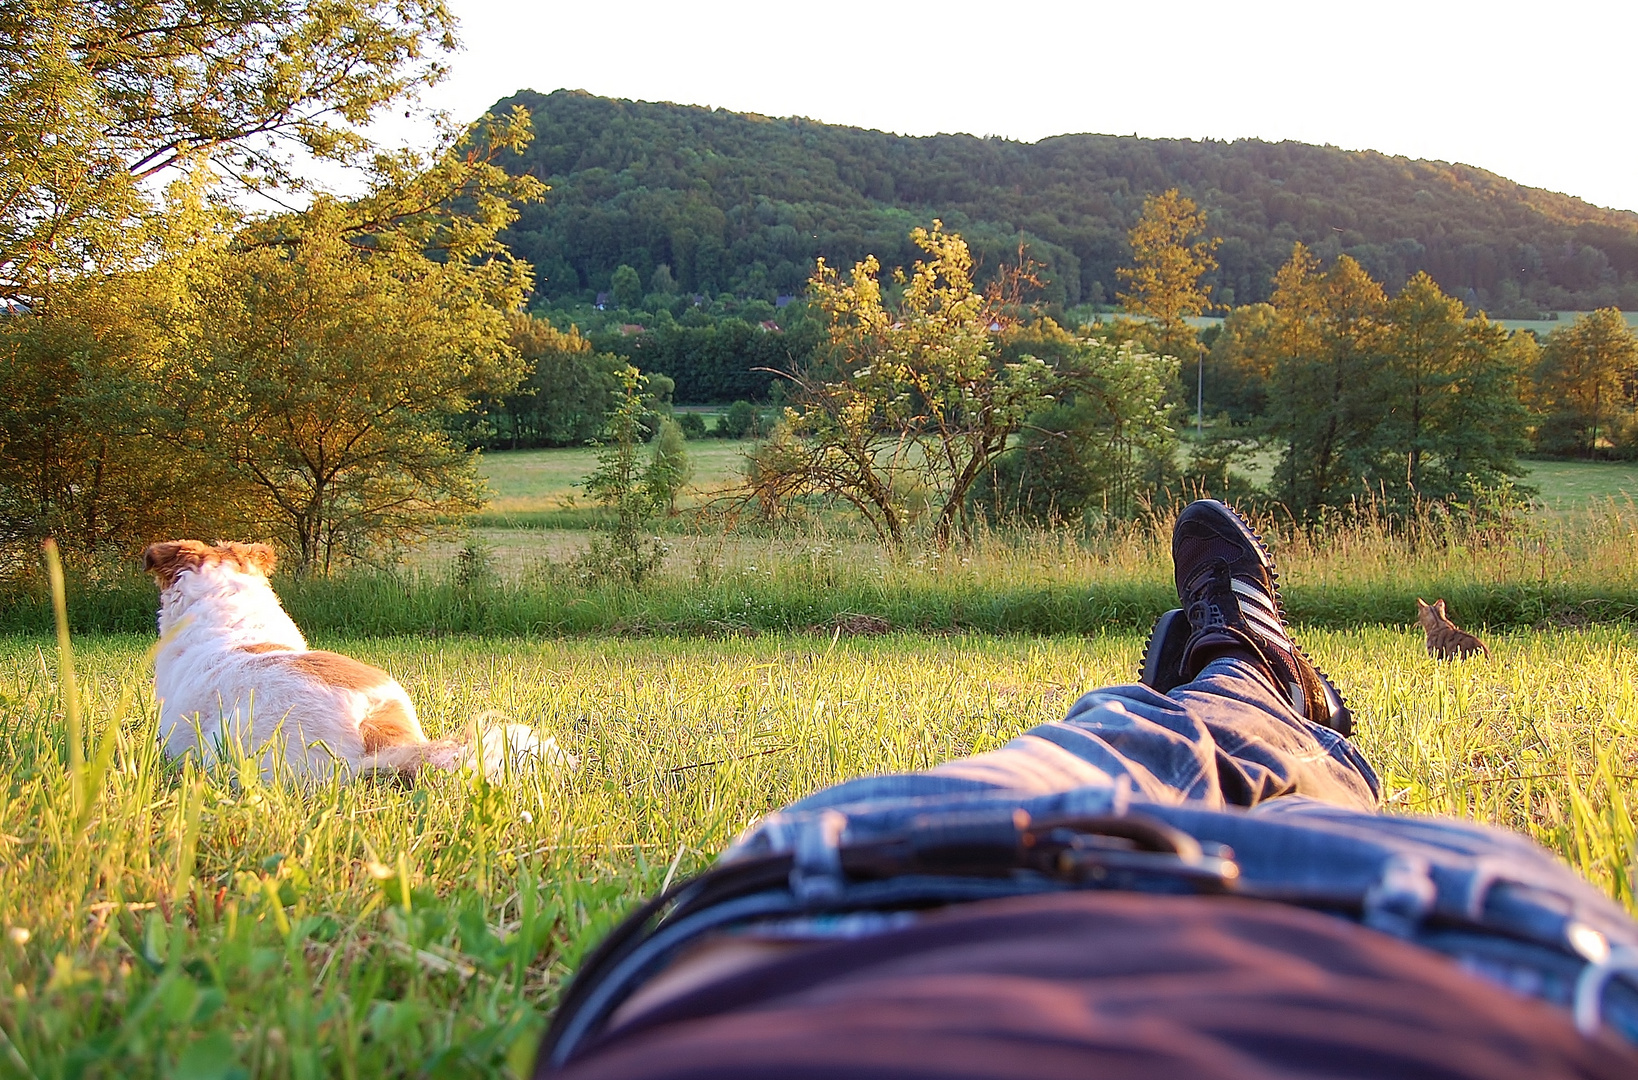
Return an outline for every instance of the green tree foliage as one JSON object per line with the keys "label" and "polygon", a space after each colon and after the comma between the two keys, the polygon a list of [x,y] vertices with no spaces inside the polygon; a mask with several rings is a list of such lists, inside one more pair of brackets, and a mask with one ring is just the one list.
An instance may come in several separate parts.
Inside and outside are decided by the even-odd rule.
{"label": "green tree foliage", "polygon": [[1373,381],[1383,342],[1386,295],[1357,261],[1343,255],[1329,271],[1321,273],[1315,257],[1299,243],[1277,276],[1272,305],[1278,317],[1268,424],[1283,449],[1273,482],[1276,496],[1297,514],[1309,517],[1323,507],[1341,505],[1366,493],[1372,470],[1372,436],[1383,411]]}
{"label": "green tree foliage", "polygon": [[704,418],[699,413],[691,412],[681,413],[676,418],[679,428],[687,439],[694,440],[705,438],[708,433]]}
{"label": "green tree foliage", "polygon": [[910,236],[925,256],[895,282],[903,289],[895,303],[885,297],[874,256],[856,265],[847,279],[821,260],[810,284],[816,305],[830,317],[830,347],[822,361],[791,373],[793,406],[786,411],[789,436],[768,441],[754,457],[752,476],[756,495],[764,505],[776,505],[807,491],[843,499],[857,508],[881,538],[896,545],[907,539],[915,500],[928,501],[934,538],[946,542],[963,516],[971,488],[1029,416],[1043,404],[1052,380],[1052,370],[1036,356],[1001,359],[993,333],[1010,320],[998,293],[980,294],[972,279],[972,255],[963,240],[935,221],[932,230],[917,228]]}
{"label": "green tree foliage", "polygon": [[[15,451],[18,468],[0,469],[0,498],[13,514],[12,539],[60,531],[68,555],[130,550],[163,533],[260,534],[281,541],[299,572],[328,569],[337,559],[418,539],[446,527],[449,515],[473,508],[482,488],[451,431],[476,394],[504,392],[517,375],[502,312],[520,304],[529,271],[496,244],[495,233],[510,220],[509,198],[539,190],[493,169],[489,152],[471,143],[451,145],[427,170],[396,182],[391,174],[411,159],[400,156],[382,164],[377,189],[355,204],[319,197],[302,213],[255,223],[229,238],[206,228],[221,221],[201,205],[167,223],[173,234],[200,226],[191,243],[139,273],[84,274],[60,284],[50,305],[5,319],[6,382],[17,394],[0,416],[0,443]],[[475,127],[473,137],[501,137],[493,151],[528,137],[522,115]]]}
{"label": "green tree foliage", "polygon": [[187,281],[179,266],[164,265],[108,279],[71,281],[57,292],[48,314],[16,314],[0,318],[0,578],[30,573],[36,567],[39,541],[54,535],[66,559],[83,569],[98,556],[122,557],[141,539],[167,535],[236,535],[253,517],[247,498],[233,490],[224,463],[163,438],[155,420],[166,388],[155,376],[166,368],[176,336],[190,336]]}
{"label": "green tree foliage", "polygon": [[648,374],[662,374],[674,380],[676,401],[689,404],[711,404],[739,399],[766,401],[778,372],[800,366],[826,337],[823,322],[810,319],[795,320],[784,331],[772,332],[735,314],[714,318],[685,312],[684,321],[636,335],[593,335],[601,348],[621,356]]}
{"label": "green tree foliage", "polygon": [[665,552],[650,530],[654,518],[667,508],[685,480],[686,462],[668,451],[663,458],[656,453],[645,467],[641,457],[641,445],[653,434],[645,419],[652,417],[652,403],[645,394],[646,378],[628,365],[619,372],[620,392],[606,420],[596,469],[580,484],[596,502],[614,513],[604,541],[594,541],[583,563],[596,576],[608,575],[638,585],[659,565]]}
{"label": "green tree foliage", "polygon": [[371,148],[355,126],[443,75],[434,54],[454,48],[453,18],[440,1],[345,0],[315,6],[287,1],[169,0],[138,4],[84,0],[0,2],[0,299],[40,303],[55,282],[94,270],[104,273],[152,256],[151,239],[139,225],[157,209],[146,179],[211,157],[223,173],[251,189],[300,185],[290,165],[292,151],[334,161],[360,161]]}
{"label": "green tree foliage", "polygon": [[598,438],[621,390],[621,373],[628,364],[617,355],[596,351],[574,326],[567,332],[559,331],[547,320],[516,312],[509,316],[511,328],[510,344],[521,357],[525,374],[516,391],[485,403],[481,411],[485,426],[474,439],[486,449],[581,446]]}
{"label": "green tree foliage", "polygon": [[662,505],[669,516],[677,514],[677,498],[692,477],[693,471],[686,446],[686,436],[678,421],[669,416],[659,417],[657,430],[652,440],[651,457],[647,479],[647,485],[657,503]]}
{"label": "green tree foliage", "polygon": [[1164,404],[1177,374],[1177,359],[1146,354],[1135,341],[1117,342],[1105,337],[1071,334],[1046,318],[1010,331],[1002,337],[1002,355],[1007,358],[1040,357],[1054,372],[1052,400],[1030,416],[1010,448],[996,459],[972,494],[973,503],[997,519],[1021,519],[1040,522],[1130,517],[1152,504],[1173,479],[1177,440]]}
{"label": "green tree foliage", "polygon": [[1477,168],[1291,143],[1156,140],[1073,134],[1030,144],[953,135],[924,138],[674,105],[619,101],[564,90],[548,96],[525,91],[503,103],[527,106],[541,137],[510,166],[551,183],[554,197],[527,211],[507,237],[516,252],[541,267],[546,294],[559,300],[605,290],[616,266],[630,264],[645,280],[664,263],[683,294],[800,294],[816,257],[845,268],[874,253],[884,265],[908,265],[918,254],[905,238],[911,226],[937,215],[967,240],[982,267],[997,267],[1015,251],[1021,232],[1047,283],[1044,299],[1069,305],[1115,295],[1117,266],[1131,263],[1127,235],[1141,214],[1143,195],[1178,187],[1212,215],[1219,268],[1206,278],[1220,298],[1243,304],[1270,299],[1273,275],[1299,239],[1328,263],[1346,253],[1394,291],[1421,269],[1455,296],[1474,289],[1481,307],[1500,303],[1508,286],[1538,309],[1638,306],[1638,217],[1519,185]]}
{"label": "green tree foliage", "polygon": [[767,435],[767,422],[762,412],[749,402],[742,399],[734,402],[718,418],[712,432],[715,437],[736,440]]}
{"label": "green tree foliage", "polygon": [[1206,214],[1175,188],[1145,199],[1142,214],[1127,236],[1132,250],[1132,265],[1119,267],[1116,272],[1130,290],[1118,296],[1127,312],[1146,316],[1155,349],[1167,355],[1192,358],[1196,348],[1196,333],[1187,320],[1212,309],[1202,277],[1218,267],[1211,253],[1219,245],[1220,239],[1197,239],[1205,228]]}
{"label": "green tree foliage", "polygon": [[642,298],[641,282],[637,271],[629,265],[622,264],[616,268],[611,276],[610,285],[614,300],[622,308],[635,308],[640,305]]}
{"label": "green tree foliage", "polygon": [[1607,308],[1584,315],[1569,326],[1554,330],[1546,339],[1534,377],[1534,397],[1541,416],[1538,437],[1540,448],[1547,453],[1589,457],[1605,455],[1638,456],[1638,338],[1617,309]]}
{"label": "green tree foliage", "polygon": [[1229,310],[1211,342],[1205,363],[1204,378],[1204,400],[1207,413],[1223,413],[1240,425],[1263,415],[1268,407],[1268,387],[1272,377],[1275,352],[1271,340],[1279,320],[1273,305],[1260,303],[1243,305]]}
{"label": "green tree foliage", "polygon": [[[1520,393],[1525,371],[1519,367],[1506,330],[1482,317],[1467,320],[1463,303],[1444,294],[1427,274],[1417,274],[1389,304],[1386,312],[1387,336],[1377,378],[1385,412],[1375,432],[1377,489],[1397,490],[1400,499],[1419,497],[1445,501],[1471,498],[1475,486],[1494,487],[1519,473],[1516,456],[1527,448],[1528,415]],[[1400,461],[1403,465],[1403,484],[1387,484],[1388,477],[1398,478]]]}
{"label": "green tree foliage", "polygon": [[408,544],[448,530],[452,519],[479,507],[483,496],[474,454],[464,449],[452,430],[477,397],[508,389],[521,374],[516,354],[507,344],[511,329],[490,294],[493,283],[473,264],[440,262],[409,252],[365,254],[324,225],[322,209],[310,212],[299,245],[224,252],[212,277],[199,283],[197,339],[170,371],[171,423],[189,445],[232,466],[237,482],[260,495],[264,527],[296,556],[295,571],[328,573],[338,560],[358,557],[379,546]]}
{"label": "green tree foliage", "polygon": [[1443,294],[1429,276],[1417,275],[1390,301],[1358,263],[1344,256],[1323,273],[1308,250],[1299,245],[1278,276],[1271,324],[1261,317],[1223,333],[1245,352],[1244,370],[1266,370],[1269,406],[1264,422],[1283,453],[1275,471],[1274,494],[1301,518],[1366,497],[1385,500],[1388,511],[1407,512],[1416,500],[1463,501],[1520,473],[1516,455],[1524,449],[1527,417],[1521,401],[1522,361],[1528,347],[1515,343],[1503,329],[1483,318],[1466,319],[1462,303]]}

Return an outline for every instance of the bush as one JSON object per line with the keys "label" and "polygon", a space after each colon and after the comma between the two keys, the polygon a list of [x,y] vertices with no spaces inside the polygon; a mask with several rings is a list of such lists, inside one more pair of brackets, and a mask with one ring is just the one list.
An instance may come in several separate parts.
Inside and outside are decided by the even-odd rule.
{"label": "bush", "polygon": [[712,433],[717,437],[737,440],[766,434],[767,427],[765,419],[757,408],[743,399],[734,402],[724,414],[719,417]]}
{"label": "bush", "polygon": [[677,424],[687,439],[700,439],[707,436],[707,428],[703,417],[696,413],[681,413],[676,418]]}

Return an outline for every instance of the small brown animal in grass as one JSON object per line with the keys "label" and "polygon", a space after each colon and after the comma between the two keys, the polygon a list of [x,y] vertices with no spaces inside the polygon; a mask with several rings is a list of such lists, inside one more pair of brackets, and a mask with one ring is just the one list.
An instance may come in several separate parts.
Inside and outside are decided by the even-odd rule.
{"label": "small brown animal in grass", "polygon": [[1441,599],[1430,605],[1418,597],[1418,621],[1425,631],[1427,651],[1432,658],[1444,660],[1465,658],[1475,653],[1482,653],[1488,658],[1490,654],[1488,648],[1474,635],[1462,630],[1451,621],[1446,613],[1445,601]]}

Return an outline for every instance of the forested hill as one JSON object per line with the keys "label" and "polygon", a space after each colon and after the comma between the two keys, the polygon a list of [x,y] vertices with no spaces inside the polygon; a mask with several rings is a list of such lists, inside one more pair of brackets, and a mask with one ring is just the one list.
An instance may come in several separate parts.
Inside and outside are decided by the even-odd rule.
{"label": "forested hill", "polygon": [[563,300],[607,290],[617,265],[634,266],[646,291],[763,296],[799,293],[817,255],[843,267],[871,252],[889,266],[911,260],[906,233],[936,216],[966,236],[989,266],[1015,252],[1021,235],[1036,260],[1049,266],[1051,297],[1065,303],[1114,301],[1115,270],[1129,255],[1125,239],[1146,195],[1177,186],[1209,210],[1212,231],[1221,236],[1218,299],[1231,304],[1266,299],[1273,272],[1301,239],[1324,257],[1346,251],[1393,289],[1418,269],[1427,269],[1446,290],[1502,315],[1608,306],[1638,307],[1638,214],[1604,210],[1567,196],[1524,187],[1478,168],[1294,143],[1196,141],[1068,134],[1032,144],[962,135],[919,137],[695,107],[607,99],[576,91],[523,92],[496,105],[522,104],[532,112],[537,137],[511,168],[529,170],[553,187],[544,203],[527,207],[508,240],[517,254],[535,263],[544,295]]}

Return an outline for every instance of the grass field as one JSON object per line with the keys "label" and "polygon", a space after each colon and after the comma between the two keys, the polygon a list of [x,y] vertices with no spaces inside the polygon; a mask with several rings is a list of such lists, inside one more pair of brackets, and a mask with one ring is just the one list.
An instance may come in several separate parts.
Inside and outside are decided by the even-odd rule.
{"label": "grass field", "polygon": [[[591,448],[488,452],[483,455],[481,467],[493,496],[487,510],[477,519],[478,528],[491,531],[512,526],[534,526],[558,524],[549,515],[569,510],[586,510],[592,505],[577,485],[595,468],[595,450]],[[1525,483],[1538,488],[1543,506],[1558,513],[1582,510],[1604,499],[1638,499],[1638,462],[1525,461]],[[746,452],[755,444],[750,442],[708,439],[691,441],[686,445],[695,472],[681,505],[687,508],[732,486],[742,478]],[[1274,459],[1271,455],[1253,468],[1255,482],[1267,483]]]}
{"label": "grass field", "polygon": [[[327,639],[319,643],[385,666],[407,685],[435,735],[495,710],[554,735],[582,761],[572,773],[515,775],[494,786],[443,776],[406,789],[370,783],[305,792],[159,762],[141,636],[88,637],[77,649],[90,765],[73,767],[54,643],[29,635],[0,638],[0,859],[4,862],[0,1074],[45,1077],[84,1075],[235,1077],[523,1075],[546,1011],[575,960],[620,914],[669,875],[697,869],[755,816],[830,782],[861,773],[920,768],[955,755],[992,748],[1035,723],[1056,718],[1082,689],[1131,677],[1141,637],[1041,638],[894,635],[866,640],[800,636],[718,640]],[[1358,743],[1383,771],[1392,811],[1460,814],[1528,831],[1629,907],[1633,902],[1633,812],[1638,809],[1638,659],[1627,627],[1493,636],[1494,659],[1436,666],[1410,632],[1380,628],[1304,635],[1363,717]]]}
{"label": "grass field", "polygon": [[1526,472],[1524,482],[1537,488],[1539,493],[1536,497],[1545,509],[1560,513],[1581,511],[1606,501],[1629,504],[1638,500],[1638,462],[1595,462],[1538,460],[1523,462]]}
{"label": "grass field", "polygon": [[[1088,535],[1063,530],[983,535],[958,548],[889,550],[814,526],[763,536],[673,535],[668,563],[641,589],[582,576],[583,530],[489,527],[493,566],[467,581],[449,572],[451,549],[412,571],[280,584],[285,603],[315,641],[385,667],[408,687],[433,735],[458,732],[479,716],[531,723],[581,759],[573,771],[514,774],[493,785],[457,775],[427,778],[411,789],[367,783],[305,791],[158,760],[146,633],[90,633],[77,639],[78,681],[66,680],[53,639],[24,631],[0,635],[0,1077],[173,1076],[218,1080],[329,1075],[522,1076],[556,994],[586,948],[666,877],[699,869],[755,816],[840,778],[914,768],[996,746],[1035,723],[1058,718],[1083,689],[1132,678],[1146,624],[1173,600],[1163,521]],[[1273,538],[1301,635],[1362,717],[1357,742],[1382,771],[1391,812],[1454,814],[1527,831],[1632,909],[1638,800],[1638,519],[1620,466],[1540,464],[1566,507],[1499,532],[1444,521],[1410,530],[1367,520],[1318,538],[1288,529]],[[1417,594],[1446,596],[1466,625],[1485,628],[1494,657],[1445,666],[1428,660],[1409,622]],[[70,591],[77,625],[151,629],[153,586],[131,574]],[[493,455],[495,487],[522,500],[565,490],[590,452]],[[49,626],[50,608],[14,596],[0,627]],[[865,612],[901,630],[869,639],[826,632]],[[707,441],[724,476],[740,446]],[[84,708],[84,745],[71,748],[76,700]]]}
{"label": "grass field", "polygon": [[[480,526],[503,526],[516,521],[531,522],[543,513],[586,508],[593,505],[578,485],[596,468],[596,448],[576,448],[489,452],[482,456],[482,471],[493,497],[479,521]],[[687,450],[694,473],[680,505],[688,506],[738,481],[743,474],[744,454],[753,444],[749,442],[717,439],[700,439],[687,442]]]}

